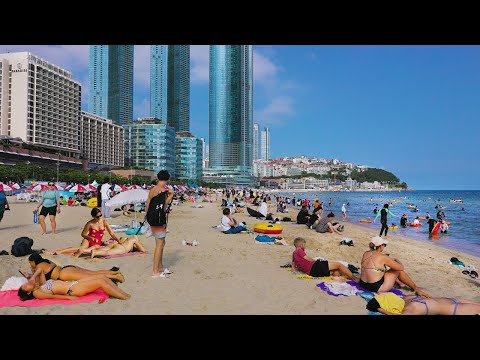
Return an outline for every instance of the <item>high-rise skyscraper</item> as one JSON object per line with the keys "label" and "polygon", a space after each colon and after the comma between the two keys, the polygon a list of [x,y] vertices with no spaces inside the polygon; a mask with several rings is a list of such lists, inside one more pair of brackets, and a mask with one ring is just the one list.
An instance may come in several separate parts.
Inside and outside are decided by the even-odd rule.
{"label": "high-rise skyscraper", "polygon": [[162,122],[174,127],[177,132],[188,132],[190,127],[190,45],[152,45],[150,53],[150,98],[151,116],[160,119]]}
{"label": "high-rise skyscraper", "polygon": [[234,184],[251,185],[252,169],[253,93],[253,53],[251,45],[210,45],[209,118],[209,167],[217,174],[226,178],[226,182]]}
{"label": "high-rise skyscraper", "polygon": [[270,130],[266,125],[261,133],[261,159],[266,161],[270,160]]}
{"label": "high-rise skyscraper", "polygon": [[253,159],[254,161],[260,159],[259,142],[260,137],[259,136],[259,124],[255,123],[254,125],[253,123],[252,145],[252,149]]}
{"label": "high-rise skyscraper", "polygon": [[90,45],[89,72],[89,112],[102,117],[113,120],[116,124],[125,125],[133,122],[133,79],[134,45]]}

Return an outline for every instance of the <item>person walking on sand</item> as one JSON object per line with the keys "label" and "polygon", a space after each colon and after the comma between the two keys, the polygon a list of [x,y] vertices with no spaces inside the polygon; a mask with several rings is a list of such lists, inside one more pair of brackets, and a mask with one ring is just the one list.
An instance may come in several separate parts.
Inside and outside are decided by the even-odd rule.
{"label": "person walking on sand", "polygon": [[173,199],[173,190],[168,189],[166,186],[170,176],[169,172],[166,170],[160,170],[157,175],[157,184],[150,190],[146,204],[146,219],[151,228],[152,233],[156,243],[154,254],[152,278],[161,277],[167,278],[171,272],[169,269],[163,266],[163,254],[166,238],[167,216],[168,207],[169,207]]}
{"label": "person walking on sand", "polygon": [[380,216],[381,216],[381,220],[380,220],[382,225],[379,236],[382,236],[384,230],[385,232],[385,237],[387,236],[388,228],[388,220],[387,215],[389,214],[395,217],[398,216],[394,214],[388,209],[390,204],[386,203],[388,204],[384,204],[384,207],[377,214],[374,220],[376,223],[376,219]]}
{"label": "person walking on sand", "polygon": [[347,216],[346,213],[346,206],[347,205],[343,204],[341,209],[342,215],[342,220],[345,221]]}
{"label": "person walking on sand", "polygon": [[110,188],[111,186],[109,183],[109,178],[105,176],[104,181],[99,190],[100,194],[101,203],[98,203],[97,206],[102,208],[101,209],[105,219],[109,219],[111,218],[110,213],[110,207],[106,206],[106,202],[110,199],[111,192]]}
{"label": "person walking on sand", "polygon": [[42,195],[42,199],[34,211],[34,212],[38,212],[41,206],[42,206],[41,210],[39,214],[38,221],[41,227],[42,231],[42,235],[46,234],[46,227],[45,218],[48,214],[51,224],[52,234],[56,234],[56,215],[61,213],[60,202],[60,197],[58,192],[55,188],[55,184],[52,182],[48,182],[48,190],[43,191]]}

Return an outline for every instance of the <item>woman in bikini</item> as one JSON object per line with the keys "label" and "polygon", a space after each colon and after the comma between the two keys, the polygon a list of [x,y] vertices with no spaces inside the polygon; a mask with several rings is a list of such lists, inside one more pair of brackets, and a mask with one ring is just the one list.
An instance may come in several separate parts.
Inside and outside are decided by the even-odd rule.
{"label": "woman in bikini", "polygon": [[61,251],[55,251],[55,254],[69,253],[73,253],[73,256],[78,257],[85,253],[89,253],[93,249],[98,248],[104,245],[103,238],[105,230],[109,233],[111,238],[110,241],[119,241],[119,238],[115,234],[105,219],[101,219],[103,214],[99,208],[93,208],[91,212],[92,219],[87,222],[82,231],[81,235],[83,238],[81,245],[79,247],[75,247],[59,250]]}
{"label": "woman in bikini", "polygon": [[387,239],[376,236],[371,239],[370,250],[364,253],[361,262],[361,274],[359,286],[371,292],[378,293],[390,291],[398,280],[412,289],[418,295],[429,298],[430,296],[417,286],[410,277],[404,270],[404,266],[396,259],[382,253],[383,249],[388,245]]}
{"label": "woman in bikini", "polygon": [[[62,267],[47,259],[42,258],[39,254],[31,254],[28,259],[31,268],[31,272],[35,273],[38,269],[42,270],[47,281],[51,279],[56,280],[72,281],[99,275],[103,275],[114,281],[124,282],[124,275],[116,268],[111,268],[114,270],[99,270],[95,271],[86,269],[72,265],[67,265]],[[27,279],[29,276],[24,274]]]}
{"label": "woman in bikini", "polygon": [[91,250],[91,258],[94,258],[96,256],[103,257],[112,255],[116,255],[125,254],[133,251],[146,252],[146,250],[138,239],[136,235],[130,237],[124,238],[120,238],[118,243],[114,243],[107,246],[99,247],[101,248],[96,248]]}
{"label": "woman in bikini", "polygon": [[123,300],[129,299],[130,295],[122,290],[104,275],[97,275],[76,281],[46,280],[45,275],[41,269],[38,269],[32,276],[29,281],[20,287],[17,294],[24,301],[34,299],[60,299],[73,300],[85,295],[93,292],[101,288],[110,296]]}
{"label": "woman in bikini", "polygon": [[[421,296],[414,296],[410,295],[403,298],[404,302],[404,306],[401,315],[471,315],[480,314],[480,303],[472,300],[441,297],[426,298]],[[378,301],[375,303],[374,299],[370,300],[367,307],[376,308],[376,311],[388,315],[398,315],[400,314],[390,312],[382,308]]]}

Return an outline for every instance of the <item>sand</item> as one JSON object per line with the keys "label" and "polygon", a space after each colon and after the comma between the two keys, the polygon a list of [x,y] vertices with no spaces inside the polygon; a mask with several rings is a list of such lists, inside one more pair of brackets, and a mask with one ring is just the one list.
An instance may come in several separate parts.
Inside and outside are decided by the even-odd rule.
{"label": "sand", "polygon": [[[73,264],[92,269],[107,269],[118,265],[127,279],[120,287],[133,296],[125,301],[110,298],[102,304],[91,303],[34,307],[0,307],[0,314],[83,314],[87,315],[180,314],[290,314],[367,315],[365,300],[358,296],[330,296],[314,286],[320,281],[297,279],[291,272],[279,267],[290,262],[294,237],[301,236],[307,239],[307,254],[312,257],[321,256],[329,260],[342,260],[358,266],[363,252],[368,249],[369,239],[378,232],[346,221],[344,234],[320,234],[294,223],[281,223],[284,229],[282,236],[289,246],[255,243],[253,234],[226,235],[211,227],[220,223],[221,209],[218,203],[201,203],[205,208],[191,208],[192,203],[185,203],[174,207],[170,217],[163,263],[174,273],[168,278],[151,278],[154,244],[153,238],[140,237],[148,254],[110,259],[79,259],[66,255],[43,255],[61,265]],[[479,281],[461,273],[461,268],[447,264],[452,255],[480,270],[480,258],[438,247],[434,241],[428,242],[397,236],[390,230],[387,252],[401,260],[416,283],[434,296],[453,296],[480,300]],[[0,224],[0,250],[10,251],[14,240],[22,235],[34,239],[34,249],[54,249],[80,245],[80,233],[84,225],[90,218],[90,207],[62,207],[62,213],[57,216],[57,234],[40,235],[40,226],[33,223],[32,212],[36,204],[17,203],[10,199],[11,209]],[[18,269],[28,270],[27,257],[6,256],[0,256],[0,285],[10,276],[18,276]],[[132,218],[113,211],[110,224],[128,224]],[[250,228],[258,221],[246,214],[236,214],[238,221],[246,221]],[[339,246],[343,237],[353,238],[355,246]],[[199,246],[182,246],[182,239],[189,241],[198,240]],[[279,214],[295,219],[297,211],[293,210],[290,214]],[[47,232],[51,231],[47,220]]]}

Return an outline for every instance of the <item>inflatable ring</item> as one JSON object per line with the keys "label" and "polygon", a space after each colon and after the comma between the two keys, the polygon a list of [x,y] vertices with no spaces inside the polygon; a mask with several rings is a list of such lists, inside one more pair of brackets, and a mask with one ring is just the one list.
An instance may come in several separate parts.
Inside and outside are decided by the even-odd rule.
{"label": "inflatable ring", "polygon": [[410,223],[410,226],[413,227],[419,227],[423,225],[420,223],[418,224]]}
{"label": "inflatable ring", "polygon": [[389,229],[394,230],[398,230],[398,225],[392,225],[388,226]]}
{"label": "inflatable ring", "polygon": [[418,220],[426,220],[426,218],[422,217],[418,217]]}
{"label": "inflatable ring", "polygon": [[86,203],[87,206],[93,208],[98,206],[98,202],[96,197],[89,199]]}
{"label": "inflatable ring", "polygon": [[282,226],[278,224],[262,223],[258,223],[254,225],[254,231],[258,233],[269,234],[278,234],[282,233]]}
{"label": "inflatable ring", "polygon": [[359,222],[366,223],[370,223],[373,221],[366,219],[362,219],[360,220],[359,221]]}

